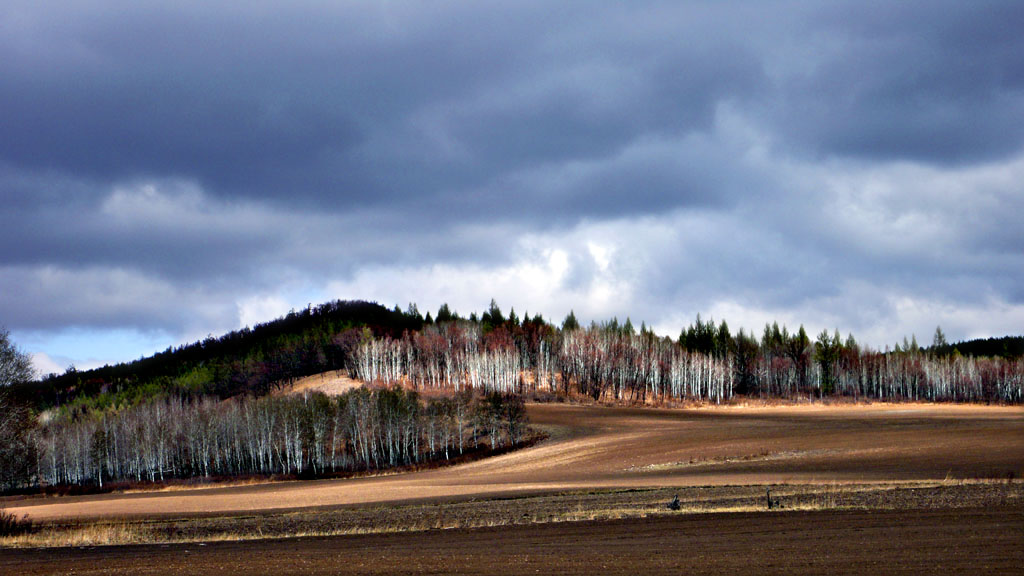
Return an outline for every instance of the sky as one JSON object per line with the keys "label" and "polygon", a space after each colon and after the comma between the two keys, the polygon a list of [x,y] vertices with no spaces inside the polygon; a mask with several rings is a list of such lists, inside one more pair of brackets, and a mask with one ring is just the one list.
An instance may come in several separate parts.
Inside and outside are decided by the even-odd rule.
{"label": "sky", "polygon": [[849,333],[879,350],[910,335],[927,344],[939,324],[950,340],[1024,333],[1024,33],[1024,3],[1017,1],[688,2],[408,1],[284,2],[4,0],[0,12],[0,320],[42,374],[125,361],[334,299],[361,299],[435,312],[445,302],[464,315],[497,304],[560,322],[571,309],[584,322],[619,317],[674,337],[699,314],[759,333],[766,322]]}

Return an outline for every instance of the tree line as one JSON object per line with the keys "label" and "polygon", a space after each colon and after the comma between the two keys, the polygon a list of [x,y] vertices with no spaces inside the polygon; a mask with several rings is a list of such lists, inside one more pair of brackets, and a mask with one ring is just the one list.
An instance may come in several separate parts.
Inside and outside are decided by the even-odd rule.
{"label": "tree line", "polygon": [[352,377],[370,382],[405,383],[417,388],[477,389],[519,393],[543,392],[584,394],[595,399],[637,402],[672,399],[720,403],[737,395],[790,399],[797,397],[1018,403],[1024,400],[1024,358],[962,356],[957,350],[943,354],[941,328],[931,349],[921,349],[914,338],[884,353],[860,346],[851,334],[843,340],[838,332],[823,331],[812,340],[802,326],[794,333],[776,324],[766,325],[760,338],[742,329],[734,336],[725,322],[717,325],[699,318],[681,332],[678,340],[657,336],[643,325],[638,332],[629,320],[620,325],[617,320],[582,328],[571,314],[559,330],[541,320],[514,322],[503,318],[493,302],[486,322],[454,321],[425,325],[421,331],[395,336],[374,337],[368,330],[353,335],[348,370]]}
{"label": "tree line", "polygon": [[151,400],[129,408],[73,416],[65,410],[27,433],[28,449],[22,456],[23,467],[3,478],[4,489],[40,485],[100,486],[120,482],[160,482],[177,479],[262,475],[286,475],[310,477],[444,461],[482,450],[496,450],[522,442],[526,431],[526,419],[521,398],[498,393],[476,394],[470,391],[424,401],[415,390],[396,388],[360,388],[333,398],[320,393],[287,396],[239,397],[230,399],[170,397]]}
{"label": "tree line", "polygon": [[559,326],[539,316],[504,314],[493,300],[484,313],[461,317],[445,303],[435,314],[422,315],[413,303],[403,310],[360,301],[337,301],[292,312],[280,319],[166,351],[132,362],[82,372],[71,367],[63,374],[13,386],[10,393],[40,410],[55,406],[69,406],[82,412],[132,405],[163,395],[228,398],[241,394],[262,395],[297,378],[330,370],[346,369],[357,378],[388,383],[409,381],[418,386],[513,391],[547,390],[637,401],[666,397],[719,402],[740,394],[786,398],[805,395],[900,399],[1019,402],[1023,337],[1011,337],[949,344],[939,328],[930,348],[919,347],[915,337],[883,352],[862,347],[851,337],[825,332],[812,339],[802,327],[792,333],[776,324],[766,326],[761,336],[743,330],[733,335],[727,324],[697,319],[673,340],[657,337],[642,324],[638,331],[629,320],[581,325],[572,311]]}

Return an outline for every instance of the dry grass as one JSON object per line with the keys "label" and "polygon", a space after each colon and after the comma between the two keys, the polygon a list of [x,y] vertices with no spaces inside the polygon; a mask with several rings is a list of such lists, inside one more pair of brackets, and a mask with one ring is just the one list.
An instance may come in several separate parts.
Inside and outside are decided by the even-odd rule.
{"label": "dry grass", "polygon": [[186,482],[167,482],[160,484],[130,487],[122,490],[115,490],[111,492],[120,494],[153,493],[190,491],[231,487],[240,487],[264,484],[275,481],[266,476],[254,476],[241,478],[219,479],[207,482],[198,481]]}
{"label": "dry grass", "polygon": [[28,519],[27,515],[20,518],[16,515],[11,513],[0,507],[0,536],[14,536],[31,531],[32,527],[32,522]]}
{"label": "dry grass", "polygon": [[297,394],[308,392],[321,392],[330,396],[340,395],[357,388],[364,386],[363,382],[349,378],[346,370],[338,370],[310,376],[299,379],[292,384],[275,392],[276,395]]}
{"label": "dry grass", "polygon": [[[819,449],[815,450],[795,450],[775,452],[764,450],[759,453],[731,456],[719,456],[715,457],[701,456],[692,456],[688,460],[682,461],[652,464],[640,467],[631,467],[626,470],[641,472],[654,471],[666,471],[698,467],[733,464],[737,463],[770,462],[785,460],[791,460],[809,457],[816,457],[839,454],[841,450],[832,450]],[[852,450],[846,450],[847,453],[852,453]]]}
{"label": "dry grass", "polygon": [[[843,510],[908,510],[1018,506],[1024,501],[1024,485],[1014,482],[977,480],[973,481],[860,484],[826,483],[820,484],[727,486],[574,492],[493,499],[336,508],[214,517],[96,521],[41,525],[32,533],[0,539],[0,547],[55,547],[238,541],[296,537],[382,534],[556,523],[603,521],[677,515],[751,513],[821,512]],[[764,498],[768,489],[783,507],[769,511]],[[674,494],[680,497],[681,510],[671,511],[665,506]]]}
{"label": "dry grass", "polygon": [[0,547],[69,547],[152,543],[152,536],[142,525],[125,523],[96,523],[68,528],[60,527],[43,528],[29,533],[4,538],[0,538]]}

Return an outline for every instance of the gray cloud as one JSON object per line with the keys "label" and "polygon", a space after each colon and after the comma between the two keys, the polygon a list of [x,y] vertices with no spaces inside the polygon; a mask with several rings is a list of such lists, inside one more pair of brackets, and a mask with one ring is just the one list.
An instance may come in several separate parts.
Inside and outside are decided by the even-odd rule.
{"label": "gray cloud", "polygon": [[[587,2],[290,4],[253,3],[240,8],[191,1],[163,7],[140,2],[60,3],[15,1],[0,7],[0,257],[0,318],[14,329],[60,331],[66,326],[160,330],[178,335],[229,328],[288,299],[345,297],[444,298],[426,285],[439,270],[472,286],[445,285],[465,306],[484,307],[492,294],[524,299],[508,303],[558,316],[569,308],[663,322],[689,321],[698,310],[732,312],[751,321],[773,315],[843,323],[876,335],[946,314],[964,335],[1003,325],[992,317],[1015,318],[1024,302],[1024,238],[1018,230],[1024,137],[1024,43],[1013,24],[1024,20],[1024,9],[1016,2],[650,3],[610,6]],[[567,266],[535,269],[528,262],[554,255]],[[954,309],[975,310],[973,323]],[[516,290],[514,278],[536,288]],[[420,279],[403,288],[403,274]]]}
{"label": "gray cloud", "polygon": [[968,163],[1016,154],[1024,143],[1024,105],[1019,95],[1024,87],[1023,40],[1012,23],[1024,19],[1024,6],[1010,2],[970,5],[956,2],[922,3],[867,3],[825,7],[807,19],[809,42],[800,45],[793,65],[782,65],[769,123],[789,133],[794,145],[814,154],[858,157],[878,161],[897,159],[942,163]]}

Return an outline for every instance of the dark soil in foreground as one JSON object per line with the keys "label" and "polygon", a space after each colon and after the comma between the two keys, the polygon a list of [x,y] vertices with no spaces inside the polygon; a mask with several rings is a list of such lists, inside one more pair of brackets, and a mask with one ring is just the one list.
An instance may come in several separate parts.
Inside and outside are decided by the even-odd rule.
{"label": "dark soil in foreground", "polygon": [[407,533],[196,544],[17,550],[0,550],[0,572],[13,575],[62,574],[369,574],[392,573],[445,574],[702,574],[1020,574],[1024,561],[1024,507],[1015,504],[993,508],[701,514],[685,514],[623,520],[547,524]]}

